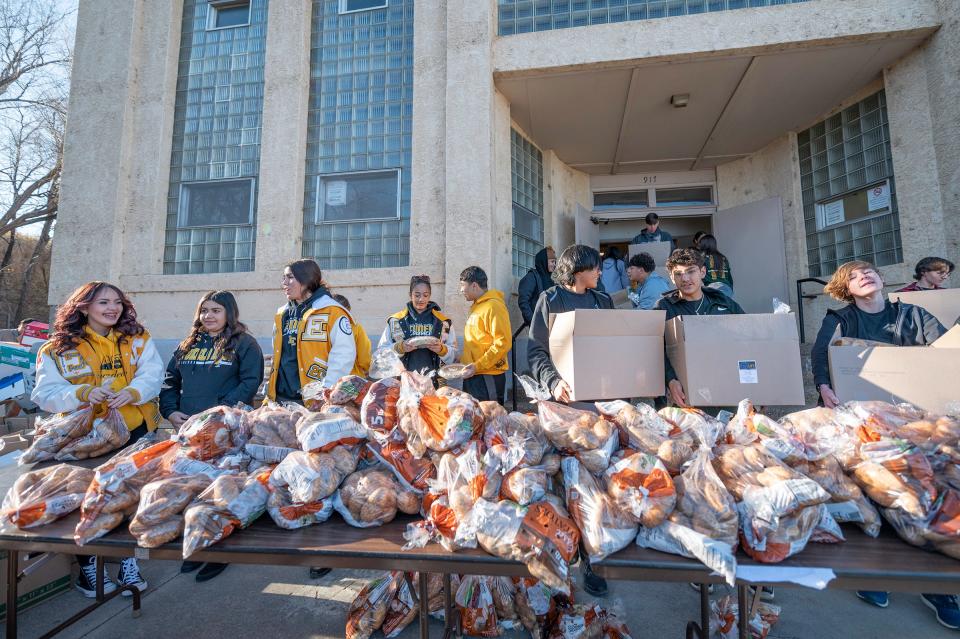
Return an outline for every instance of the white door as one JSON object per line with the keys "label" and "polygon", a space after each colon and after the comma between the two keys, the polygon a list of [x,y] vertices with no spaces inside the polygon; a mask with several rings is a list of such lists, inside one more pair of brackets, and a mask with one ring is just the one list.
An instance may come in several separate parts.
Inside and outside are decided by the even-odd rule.
{"label": "white door", "polygon": [[772,298],[776,297],[785,302],[789,301],[781,202],[779,196],[719,211],[713,217],[713,234],[716,238],[719,249],[730,261],[736,301],[749,313],[772,313]]}
{"label": "white door", "polygon": [[575,220],[575,243],[589,246],[599,250],[600,246],[600,241],[599,226],[591,220],[592,212],[581,205],[577,204]]}

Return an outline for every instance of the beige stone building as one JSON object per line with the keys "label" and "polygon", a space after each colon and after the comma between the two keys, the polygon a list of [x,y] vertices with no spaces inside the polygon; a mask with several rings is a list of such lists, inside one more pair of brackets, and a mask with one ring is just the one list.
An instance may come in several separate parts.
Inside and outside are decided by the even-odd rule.
{"label": "beige stone building", "polygon": [[838,263],[857,257],[876,261],[890,286],[909,282],[914,262],[930,254],[960,259],[960,4],[954,0],[268,0],[86,0],[80,3],[60,214],[54,246],[50,303],[56,305],[77,285],[93,278],[114,281],[133,296],[148,329],[166,341],[183,337],[199,295],[215,287],[238,292],[244,318],[261,338],[270,335],[272,313],[284,301],[278,287],[283,263],[302,256],[314,257],[372,334],[405,302],[409,276],[425,272],[435,280],[434,298],[462,324],[465,306],[457,294],[458,274],[470,263],[486,268],[495,287],[512,293],[540,247],[578,242],[625,246],[642,227],[642,217],[654,210],[682,246],[699,230],[713,231],[731,261],[737,295],[749,310],[766,311],[774,295],[805,311],[808,341],[826,307],[824,298],[797,300],[796,281],[829,275]]}

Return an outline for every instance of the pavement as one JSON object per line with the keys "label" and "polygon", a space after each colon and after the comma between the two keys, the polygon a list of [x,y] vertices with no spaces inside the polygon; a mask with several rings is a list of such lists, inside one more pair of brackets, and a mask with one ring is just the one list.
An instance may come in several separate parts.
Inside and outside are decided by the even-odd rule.
{"label": "pavement", "polygon": [[[132,618],[129,599],[117,597],[58,636],[63,639],[127,639],[165,637],[229,637],[236,639],[275,637],[312,639],[343,637],[347,609],[358,591],[377,572],[338,570],[319,580],[309,579],[307,568],[233,565],[213,581],[197,584],[193,574],[180,575],[178,562],[152,560],[141,563],[142,572],[151,585],[143,599],[141,617]],[[772,639],[803,639],[812,638],[879,639],[960,637],[960,633],[941,627],[916,594],[892,594],[888,609],[877,609],[858,600],[852,592],[776,587],[776,604],[782,607],[781,619],[768,636]],[[687,584],[610,582],[610,594],[601,603],[626,622],[635,639],[654,637],[683,637],[686,623],[698,615],[698,594]],[[20,615],[20,637],[36,637],[90,603],[77,591],[71,590]],[[418,622],[414,622],[399,636],[403,639],[419,638]],[[442,622],[432,621],[431,636],[442,636]],[[507,632],[505,638],[527,638],[526,632]],[[580,602],[592,599],[579,589],[575,596]],[[714,598],[727,593],[726,587],[717,587]],[[115,574],[118,565],[108,564],[109,574]]]}

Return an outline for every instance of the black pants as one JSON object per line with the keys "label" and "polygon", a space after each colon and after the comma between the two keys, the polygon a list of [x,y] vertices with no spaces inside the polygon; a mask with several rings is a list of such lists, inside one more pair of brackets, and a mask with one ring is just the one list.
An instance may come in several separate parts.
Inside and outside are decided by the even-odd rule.
{"label": "black pants", "polygon": [[477,375],[463,380],[463,390],[472,395],[479,401],[495,401],[499,403],[504,403],[506,374],[498,374],[496,375]]}

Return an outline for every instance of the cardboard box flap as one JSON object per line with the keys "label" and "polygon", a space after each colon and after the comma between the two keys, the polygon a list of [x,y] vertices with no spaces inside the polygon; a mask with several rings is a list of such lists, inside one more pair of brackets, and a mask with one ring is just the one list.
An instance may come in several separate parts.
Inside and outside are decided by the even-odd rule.
{"label": "cardboard box flap", "polygon": [[731,341],[750,341],[755,342],[793,340],[799,342],[799,336],[794,314],[768,314],[754,314],[711,316],[678,316],[667,323],[675,325],[667,330],[667,342],[684,341],[688,344],[708,342],[713,343]]}
{"label": "cardboard box flap", "polygon": [[665,329],[665,311],[653,310],[648,311],[634,310],[578,309],[570,312],[555,314],[551,331],[551,342],[555,336],[563,335],[584,336],[647,336],[662,337]]}
{"label": "cardboard box flap", "polygon": [[932,347],[941,348],[960,348],[960,325],[957,325],[949,330],[932,344],[931,345]]}
{"label": "cardboard box flap", "polygon": [[948,289],[921,291],[893,292],[888,294],[889,301],[898,301],[922,307],[937,318],[944,326],[949,328],[955,324],[960,316],[960,289]]}

